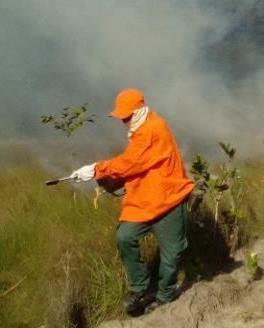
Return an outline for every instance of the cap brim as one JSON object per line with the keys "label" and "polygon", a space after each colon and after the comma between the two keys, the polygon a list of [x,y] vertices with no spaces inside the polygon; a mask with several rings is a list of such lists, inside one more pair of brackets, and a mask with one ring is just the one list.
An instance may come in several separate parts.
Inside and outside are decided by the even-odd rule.
{"label": "cap brim", "polygon": [[108,117],[112,117],[122,120],[127,118],[132,115],[120,115],[122,114],[115,112],[117,111],[113,111],[108,114],[107,115]]}
{"label": "cap brim", "polygon": [[113,112],[111,112],[106,115],[109,117],[114,117]]}

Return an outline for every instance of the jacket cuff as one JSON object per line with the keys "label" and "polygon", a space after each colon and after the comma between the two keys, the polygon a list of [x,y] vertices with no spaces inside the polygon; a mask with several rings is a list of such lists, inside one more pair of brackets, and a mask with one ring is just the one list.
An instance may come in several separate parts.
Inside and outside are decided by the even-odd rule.
{"label": "jacket cuff", "polygon": [[103,162],[97,162],[95,168],[95,179],[98,180],[103,178],[107,175],[103,172],[105,171],[103,167]]}

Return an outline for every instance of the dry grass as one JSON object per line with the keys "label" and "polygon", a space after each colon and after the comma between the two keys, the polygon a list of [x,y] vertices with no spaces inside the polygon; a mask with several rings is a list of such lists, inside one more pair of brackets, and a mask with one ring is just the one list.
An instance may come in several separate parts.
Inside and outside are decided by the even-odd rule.
{"label": "dry grass", "polygon": [[115,244],[116,218],[119,204],[104,196],[102,203],[98,210],[94,210],[92,202],[87,194],[77,190],[75,201],[73,197],[73,189],[66,185],[48,189],[43,183],[48,175],[35,165],[31,166],[27,164],[4,169],[0,175],[0,206],[0,294],[5,292],[23,277],[27,277],[19,286],[0,300],[0,327],[37,327],[44,324],[48,327],[72,327],[73,323],[81,320],[86,321],[86,326],[95,326],[103,319],[115,316],[120,311],[118,305],[125,286],[124,274],[119,261]]}
{"label": "dry grass", "polygon": [[243,164],[241,168],[242,176],[244,177],[246,185],[246,195],[244,203],[244,220],[240,223],[245,233],[251,241],[264,236],[264,171],[264,158],[259,158],[254,160],[249,160]]}

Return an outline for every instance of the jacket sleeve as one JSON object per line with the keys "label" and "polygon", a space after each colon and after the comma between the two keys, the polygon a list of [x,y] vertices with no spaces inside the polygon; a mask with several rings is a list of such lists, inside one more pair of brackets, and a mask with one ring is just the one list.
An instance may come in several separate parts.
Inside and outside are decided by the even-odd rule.
{"label": "jacket sleeve", "polygon": [[153,154],[153,145],[151,133],[147,134],[138,134],[134,136],[123,153],[118,156],[106,161],[97,162],[96,167],[96,179],[100,179],[108,176],[114,178],[126,178],[143,173],[151,168],[155,165],[164,160],[164,156],[155,156],[155,151]]}

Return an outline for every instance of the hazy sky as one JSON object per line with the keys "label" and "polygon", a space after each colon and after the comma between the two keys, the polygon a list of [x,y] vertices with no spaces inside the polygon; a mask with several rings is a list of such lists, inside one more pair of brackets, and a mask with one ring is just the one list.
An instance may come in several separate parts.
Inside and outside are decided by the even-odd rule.
{"label": "hazy sky", "polygon": [[233,141],[246,149],[250,149],[260,143],[259,138],[264,133],[263,84],[264,79],[263,36],[264,1],[170,0],[129,1],[125,0],[44,0],[0,0],[0,94],[1,100],[0,137],[40,137],[46,130],[40,126],[39,119],[40,114],[60,112],[61,107],[89,102],[91,111],[97,114],[98,125],[92,130],[104,139],[109,140],[110,136],[116,141],[119,136],[119,124],[104,117],[111,109],[116,91],[125,87],[136,87],[143,90],[150,105],[162,114],[166,116],[184,147],[208,147],[218,140]]}

